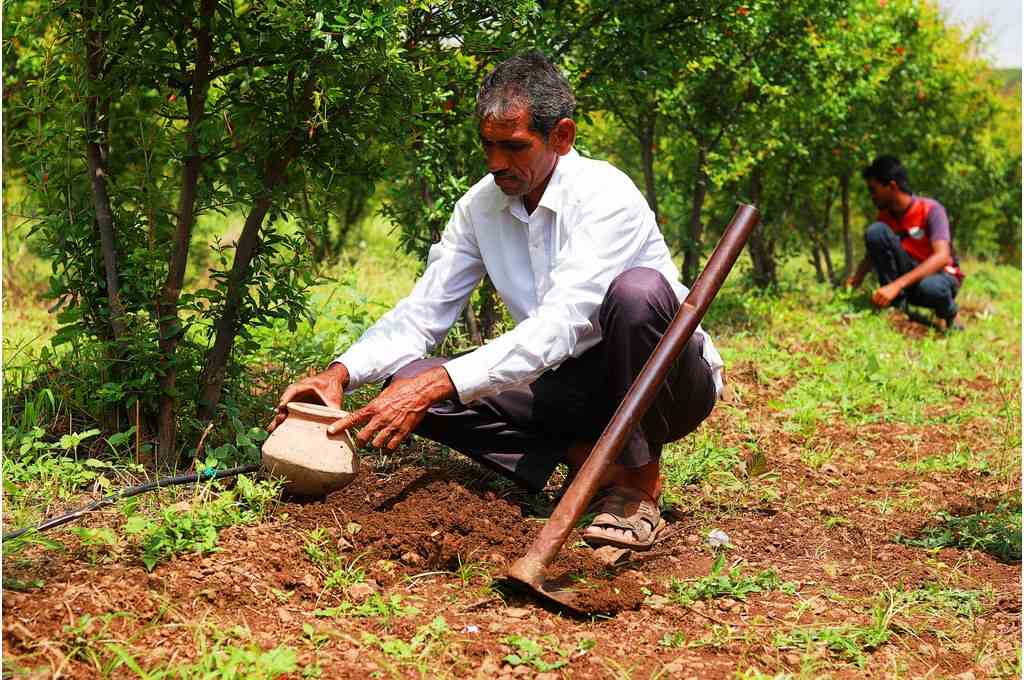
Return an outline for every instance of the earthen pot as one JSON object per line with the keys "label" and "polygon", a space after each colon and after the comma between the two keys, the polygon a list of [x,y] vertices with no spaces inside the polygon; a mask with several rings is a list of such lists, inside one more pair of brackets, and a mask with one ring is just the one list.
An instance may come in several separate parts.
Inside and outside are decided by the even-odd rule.
{"label": "earthen pot", "polygon": [[354,443],[347,432],[329,435],[326,427],[348,414],[343,411],[316,404],[290,401],[286,406],[289,415],[265,441],[262,448],[262,460],[264,468],[269,474],[286,478],[285,489],[294,496],[321,497],[344,487],[354,480],[358,472],[359,462]]}

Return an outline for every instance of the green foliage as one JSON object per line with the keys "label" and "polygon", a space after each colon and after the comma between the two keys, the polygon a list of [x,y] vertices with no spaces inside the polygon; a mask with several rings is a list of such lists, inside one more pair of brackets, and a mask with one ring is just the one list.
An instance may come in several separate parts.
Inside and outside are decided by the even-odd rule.
{"label": "green foliage", "polygon": [[428,624],[418,627],[416,632],[408,642],[402,639],[382,637],[369,633],[363,633],[362,639],[364,643],[376,647],[392,662],[401,667],[409,667],[423,674],[429,674],[437,670],[437,656],[444,652],[450,644],[449,640],[452,632],[443,616],[438,616]]}
{"label": "green foliage", "polygon": [[668,448],[663,459],[663,473],[671,486],[684,486],[700,482],[716,471],[728,471],[740,462],[740,453],[738,449],[726,446],[711,433],[706,430],[700,430],[693,435]]}
{"label": "green foliage", "polygon": [[401,595],[395,594],[386,597],[378,593],[373,593],[358,605],[350,601],[346,601],[335,607],[315,610],[314,614],[319,617],[344,617],[353,616],[363,618],[375,618],[381,620],[385,624],[395,617],[403,618],[413,616],[420,610],[413,606],[403,604]]}
{"label": "green foliage", "polygon": [[709,600],[724,597],[745,601],[748,594],[778,590],[790,594],[795,593],[798,585],[792,582],[783,582],[773,570],[765,570],[753,576],[745,576],[739,564],[726,570],[726,556],[723,551],[716,559],[708,575],[694,581],[687,582],[674,578],[670,581],[671,596],[674,601],[682,605],[688,605],[699,600]]}
{"label": "green foliage", "polygon": [[937,524],[923,529],[918,538],[908,538],[901,535],[896,537],[896,541],[908,545],[931,549],[949,547],[987,552],[1003,562],[1021,562],[1021,540],[1022,523],[1020,506],[1003,504],[990,512],[982,512],[960,516],[956,516],[944,511],[936,513]]}
{"label": "green foliage", "polygon": [[160,563],[185,552],[208,553],[216,550],[219,530],[227,526],[259,522],[266,514],[272,502],[280,494],[280,483],[267,480],[255,483],[241,475],[234,489],[222,492],[208,502],[182,509],[175,507],[165,508],[157,520],[142,514],[130,514],[123,530],[128,534],[137,536],[141,551],[141,559],[147,570],[151,571]]}
{"label": "green foliage", "polygon": [[[579,641],[575,650],[568,648],[563,648],[558,645],[557,640],[549,636],[540,641],[527,637],[513,634],[502,638],[502,642],[511,647],[515,651],[505,656],[504,661],[513,666],[527,666],[540,673],[545,673],[553,671],[568,665],[573,658],[584,654],[595,647],[596,642],[592,639],[586,638]],[[553,661],[546,660],[554,657]]]}
{"label": "green foliage", "polygon": [[232,638],[249,638],[248,630],[240,627],[228,634],[214,631],[212,636],[202,631],[198,632],[196,661],[156,671],[145,678],[177,678],[181,680],[239,680],[243,678],[257,680],[273,680],[295,672],[299,669],[297,652],[293,649],[283,644],[266,651],[256,642],[247,642],[243,639],[236,641]]}

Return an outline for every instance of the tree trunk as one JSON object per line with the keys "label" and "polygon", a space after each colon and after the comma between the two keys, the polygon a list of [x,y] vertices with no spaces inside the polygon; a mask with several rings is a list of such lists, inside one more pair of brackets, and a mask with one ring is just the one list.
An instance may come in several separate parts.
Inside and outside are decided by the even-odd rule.
{"label": "tree trunk", "polygon": [[832,188],[830,187],[826,196],[826,200],[822,231],[817,234],[818,244],[823,256],[825,263],[828,280],[833,286],[837,282],[828,244],[829,242],[828,234],[831,229],[831,213],[834,202],[834,193]]}
{"label": "tree trunk", "polygon": [[851,231],[850,198],[850,177],[849,173],[844,173],[840,179],[840,184],[842,207],[842,220],[844,255],[844,263],[843,274],[840,279],[834,281],[835,285],[840,285],[854,272],[854,264],[853,243]]}
{"label": "tree trunk", "polygon": [[171,257],[169,261],[168,274],[156,304],[159,332],[160,367],[161,371],[160,384],[161,391],[158,419],[158,439],[155,463],[158,468],[174,468],[177,463],[177,391],[174,358],[177,346],[183,333],[177,307],[183,284],[195,214],[196,190],[203,160],[199,150],[198,127],[204,116],[211,58],[211,27],[217,0],[200,0],[200,25],[197,35],[197,48],[189,101],[189,119],[185,134],[187,153],[182,175],[182,185]]}
{"label": "tree trunk", "polygon": [[481,336],[486,341],[494,336],[495,329],[500,318],[499,308],[498,306],[499,302],[493,285],[488,277],[484,277],[480,289],[480,304],[481,310],[479,319]]}
{"label": "tree trunk", "polygon": [[656,140],[656,112],[652,111],[640,117],[640,128],[637,133],[640,146],[645,185],[645,192],[649,205],[657,220],[659,215],[654,167],[654,156]]}
{"label": "tree trunk", "polygon": [[[774,242],[764,233],[764,220],[760,220],[749,236],[748,249],[753,267],[753,280],[755,285],[761,288],[766,288],[776,284],[776,264],[774,258]],[[750,183],[750,194],[751,200],[756,207],[760,204],[762,191],[762,172],[760,167],[756,165],[751,174]]]}
{"label": "tree trunk", "polygon": [[475,312],[473,307],[472,300],[469,300],[464,311],[465,321],[470,338],[471,343],[478,346],[483,345],[483,339]]}
{"label": "tree trunk", "polygon": [[104,133],[107,128],[105,117],[110,107],[93,93],[102,81],[105,57],[104,33],[91,28],[96,11],[89,2],[83,6],[86,29],[86,54],[87,76],[91,92],[87,99],[85,124],[86,154],[96,220],[103,255],[111,331],[115,340],[120,340],[126,333],[123,307],[120,296],[116,237],[106,180],[107,147]]}
{"label": "tree trunk", "polygon": [[[822,265],[820,250],[817,243],[812,240],[811,243],[811,261],[815,269],[816,282],[820,284],[825,282],[826,280]],[[813,230],[813,224],[807,228]]]}
{"label": "tree trunk", "polygon": [[692,284],[698,273],[701,255],[701,241],[703,229],[703,224],[701,220],[703,204],[705,200],[707,191],[707,178],[705,171],[707,152],[703,146],[698,143],[698,148],[694,183],[693,188],[693,198],[687,236],[684,240],[684,260],[682,276],[686,284]]}
{"label": "tree trunk", "polygon": [[[272,205],[273,192],[283,183],[288,165],[301,149],[300,133],[292,130],[282,149],[271,153],[268,159],[264,175],[264,188],[262,194],[256,199],[244,225],[236,245],[231,271],[229,275],[223,310],[215,325],[215,341],[209,352],[200,380],[201,391],[198,412],[199,419],[208,420],[213,418],[221,398],[228,363],[238,327],[242,301],[251,270],[252,261],[261,242],[260,235],[265,217]],[[315,80],[311,76],[306,82],[299,107],[305,112],[311,108],[312,96]]]}

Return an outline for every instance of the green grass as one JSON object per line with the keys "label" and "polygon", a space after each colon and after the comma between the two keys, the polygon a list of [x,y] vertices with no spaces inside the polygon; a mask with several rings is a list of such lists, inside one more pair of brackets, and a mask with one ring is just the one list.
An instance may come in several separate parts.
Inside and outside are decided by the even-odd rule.
{"label": "green grass", "polygon": [[949,547],[986,552],[1005,562],[1020,562],[1022,555],[1021,541],[1022,521],[1021,508],[1019,502],[1014,505],[1004,504],[992,511],[956,516],[944,511],[937,513],[935,524],[925,527],[916,539],[897,535],[896,540],[907,545],[931,549]]}
{"label": "green grass", "polygon": [[726,569],[726,553],[721,553],[716,559],[708,575],[692,581],[683,581],[672,577],[669,585],[672,601],[685,606],[697,601],[728,597],[736,600],[745,601],[749,594],[780,590],[790,595],[796,592],[798,585],[792,582],[783,582],[774,570],[768,569],[752,575],[745,574],[741,566],[737,565]]}

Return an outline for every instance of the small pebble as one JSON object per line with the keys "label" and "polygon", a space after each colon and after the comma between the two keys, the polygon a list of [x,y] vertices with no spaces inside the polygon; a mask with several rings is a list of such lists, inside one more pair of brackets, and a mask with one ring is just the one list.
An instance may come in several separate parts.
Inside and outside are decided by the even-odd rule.
{"label": "small pebble", "polygon": [[719,529],[714,529],[707,535],[707,543],[712,547],[722,547],[731,545],[731,539],[727,533]]}

